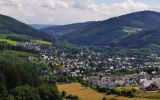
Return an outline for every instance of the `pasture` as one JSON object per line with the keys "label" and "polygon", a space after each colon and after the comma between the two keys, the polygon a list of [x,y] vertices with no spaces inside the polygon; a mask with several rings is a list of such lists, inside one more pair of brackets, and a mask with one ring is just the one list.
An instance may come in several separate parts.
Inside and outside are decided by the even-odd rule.
{"label": "pasture", "polygon": [[0,42],[4,42],[8,44],[18,44],[16,43],[18,42],[7,39],[0,38]]}
{"label": "pasture", "polygon": [[76,95],[82,100],[102,100],[103,97],[106,96],[106,98],[116,98],[118,100],[152,100],[154,99],[139,98],[131,98],[119,96],[111,95],[107,95],[100,93],[98,93],[98,92],[94,90],[89,88],[90,87],[84,87],[79,83],[72,83],[68,84],[61,84],[57,85],[60,92],[64,91],[68,94],[66,95],[73,94],[71,95]]}

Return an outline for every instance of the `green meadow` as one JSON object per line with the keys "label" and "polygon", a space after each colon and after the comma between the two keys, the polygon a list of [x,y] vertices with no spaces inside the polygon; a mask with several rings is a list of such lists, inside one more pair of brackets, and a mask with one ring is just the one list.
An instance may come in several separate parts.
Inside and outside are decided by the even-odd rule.
{"label": "green meadow", "polygon": [[11,33],[12,34],[6,34],[0,33],[0,42],[4,42],[9,44],[13,44],[11,45],[19,43],[17,42],[19,41],[27,41],[39,43],[45,45],[51,45],[52,43],[47,41],[41,40],[34,38],[31,37],[26,35],[15,34]]}
{"label": "green meadow", "polygon": [[18,43],[15,41],[13,41],[8,39],[0,38],[0,42],[4,42],[8,44],[13,44],[11,45],[16,44]]}

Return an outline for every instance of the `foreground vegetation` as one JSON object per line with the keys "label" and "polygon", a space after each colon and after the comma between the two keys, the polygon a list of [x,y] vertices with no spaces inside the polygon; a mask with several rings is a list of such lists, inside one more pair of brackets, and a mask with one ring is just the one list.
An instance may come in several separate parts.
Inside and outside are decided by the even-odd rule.
{"label": "foreground vegetation", "polygon": [[30,56],[36,59],[38,56],[38,54],[34,53],[34,55],[31,51],[29,52],[19,48],[15,48],[16,50],[17,51],[11,50],[14,48],[9,47],[6,45],[4,46],[0,46],[0,100],[60,100],[62,99],[58,92],[57,88],[55,84],[48,83],[48,81],[44,81],[44,80],[39,78],[40,74],[40,65],[29,60],[28,57]]}

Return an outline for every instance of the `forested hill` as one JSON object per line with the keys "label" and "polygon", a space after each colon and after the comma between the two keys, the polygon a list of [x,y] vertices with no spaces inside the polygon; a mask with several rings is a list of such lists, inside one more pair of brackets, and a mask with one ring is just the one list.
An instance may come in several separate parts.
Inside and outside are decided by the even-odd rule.
{"label": "forested hill", "polygon": [[51,26],[52,25],[47,24],[43,25],[44,24],[30,24],[30,26],[34,28],[39,30],[40,29]]}
{"label": "forested hill", "polygon": [[30,26],[15,19],[8,16],[2,15],[0,15],[0,34],[5,34],[10,33],[8,34],[12,33],[17,34],[30,36],[34,38],[47,40],[51,40],[53,38],[51,38],[45,33],[41,31],[35,29]]}
{"label": "forested hill", "polygon": [[41,30],[47,33],[48,33],[54,37],[55,36],[61,36],[69,34],[67,33],[72,33],[72,32],[85,29],[85,28],[94,23],[95,22],[87,22],[85,23],[78,23],[66,25],[54,25],[42,28]]}
{"label": "forested hill", "polygon": [[[160,33],[156,30],[160,30],[157,28],[160,28],[160,13],[152,11],[139,11],[141,12],[136,12],[120,16],[108,19],[107,20],[94,22],[80,23],[62,26],[54,27],[55,26],[42,29],[43,31],[48,33],[53,36],[57,35],[60,37],[73,43],[84,45],[88,45],[105,46],[118,46],[129,47],[131,43],[131,47],[138,47],[136,41],[141,42],[141,45],[139,46],[145,46],[149,44],[158,44],[159,46],[159,42],[156,41],[160,38],[158,37]],[[151,37],[147,38],[145,38],[149,36]],[[156,40],[153,39],[156,37]],[[134,38],[137,37],[138,35],[138,38]]]}

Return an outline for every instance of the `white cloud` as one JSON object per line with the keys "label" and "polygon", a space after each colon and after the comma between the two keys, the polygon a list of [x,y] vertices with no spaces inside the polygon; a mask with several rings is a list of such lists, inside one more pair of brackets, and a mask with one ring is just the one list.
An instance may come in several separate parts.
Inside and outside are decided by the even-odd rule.
{"label": "white cloud", "polygon": [[20,4],[19,0],[1,0],[0,3],[1,6],[16,7],[18,8],[22,7],[21,2]]}
{"label": "white cloud", "polygon": [[53,9],[60,8],[68,8],[69,6],[67,3],[59,0],[43,0],[42,2],[41,0],[42,6],[42,7],[47,8]]}
{"label": "white cloud", "polygon": [[94,0],[83,0],[81,1],[76,1],[71,5],[74,9],[75,8],[82,10],[87,10],[96,11],[98,6],[95,2]]}
{"label": "white cloud", "polygon": [[76,3],[72,6],[81,10],[88,10],[93,11],[100,14],[104,14],[117,13],[117,14],[126,13],[133,11],[138,11],[145,10],[149,9],[149,6],[145,4],[137,2],[135,2],[132,0],[128,0],[124,2],[119,3],[115,3],[110,5],[104,3],[102,4],[95,4],[97,3],[93,0],[86,0],[85,3],[80,2],[82,1],[76,2],[74,2]]}
{"label": "white cloud", "polygon": [[[149,10],[154,10],[159,11],[160,7],[155,5],[154,7],[143,2],[141,2],[133,0],[124,0],[122,2],[110,3],[112,4],[102,3],[98,2],[98,0],[0,0],[0,10],[1,14],[5,14],[13,17],[27,23],[44,23],[49,24],[47,23],[54,24],[66,24],[70,23],[87,21],[96,20],[103,20],[114,16],[118,16],[124,14],[137,11],[146,10],[151,9]],[[123,0],[118,0],[118,1],[122,1]]]}

